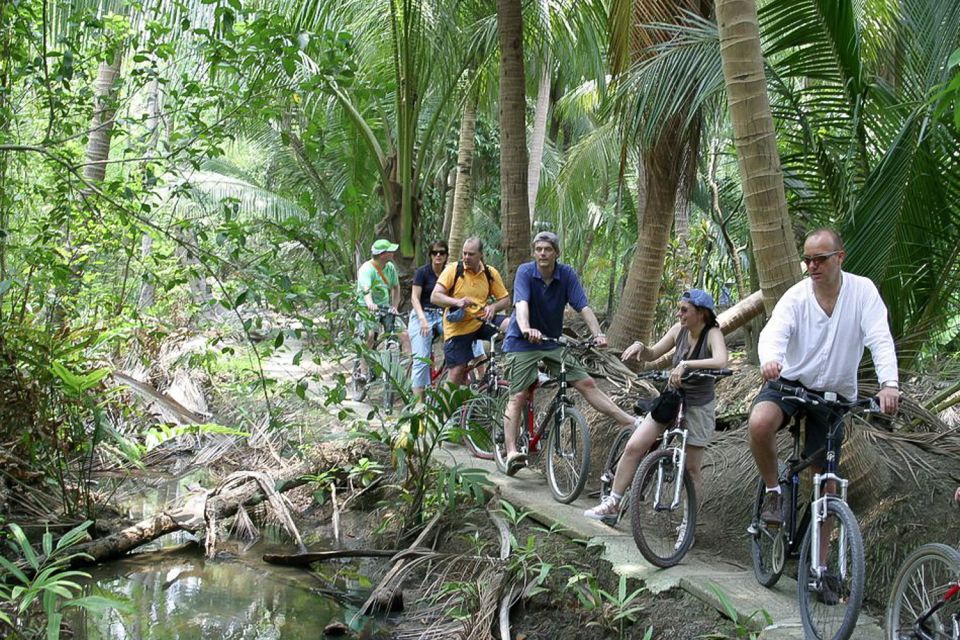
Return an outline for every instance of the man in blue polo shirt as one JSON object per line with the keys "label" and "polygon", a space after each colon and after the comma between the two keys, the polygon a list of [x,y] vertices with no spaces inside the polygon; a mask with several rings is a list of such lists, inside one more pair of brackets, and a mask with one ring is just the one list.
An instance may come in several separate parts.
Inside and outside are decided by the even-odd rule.
{"label": "man in blue polo shirt", "polygon": [[[508,475],[513,475],[527,463],[525,454],[518,452],[516,445],[521,408],[530,394],[530,387],[537,381],[538,362],[543,361],[554,376],[558,374],[561,362],[560,345],[553,341],[544,342],[544,338],[558,338],[562,335],[564,309],[568,304],[581,314],[594,337],[597,347],[606,347],[606,340],[574,269],[557,261],[560,253],[557,234],[545,231],[537,234],[533,241],[534,260],[518,267],[514,283],[514,312],[504,340],[504,351],[507,355],[510,400],[507,405],[504,425]],[[594,408],[624,426],[635,425],[635,418],[622,410],[599,388],[580,363],[568,358],[566,362],[566,379]]]}

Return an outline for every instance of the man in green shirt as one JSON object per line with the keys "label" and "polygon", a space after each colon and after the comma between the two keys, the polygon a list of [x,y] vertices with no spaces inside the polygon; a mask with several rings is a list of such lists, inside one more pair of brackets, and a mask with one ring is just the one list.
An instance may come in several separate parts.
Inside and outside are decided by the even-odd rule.
{"label": "man in green shirt", "polygon": [[[372,258],[359,267],[357,278],[357,290],[359,303],[375,314],[381,308],[386,308],[393,313],[398,313],[398,307],[401,298],[398,272],[393,262],[394,252],[398,249],[398,245],[385,239],[377,239],[371,247]],[[367,344],[371,348],[375,347],[376,336],[381,327],[377,321],[363,323]],[[404,355],[410,353],[410,341],[409,336],[401,321],[396,328]]]}

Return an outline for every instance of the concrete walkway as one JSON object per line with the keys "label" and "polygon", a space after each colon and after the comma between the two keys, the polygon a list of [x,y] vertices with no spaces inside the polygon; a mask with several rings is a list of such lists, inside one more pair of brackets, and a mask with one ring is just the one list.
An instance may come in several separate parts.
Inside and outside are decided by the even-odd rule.
{"label": "concrete walkway", "polygon": [[[718,556],[694,548],[677,567],[658,569],[646,563],[635,546],[628,521],[621,522],[615,528],[583,517],[583,511],[596,505],[596,500],[582,497],[567,506],[554,501],[543,475],[533,470],[523,470],[514,477],[508,477],[498,471],[494,462],[476,459],[461,447],[446,447],[436,454],[437,461],[449,466],[454,464],[487,471],[489,479],[500,487],[502,497],[519,509],[530,512],[530,516],[548,526],[559,525],[569,537],[588,540],[604,547],[603,557],[612,564],[615,573],[640,580],[654,593],[674,588],[682,589],[727,614],[714,589],[719,589],[736,611],[740,621],[761,632],[760,638],[772,640],[804,639],[798,606],[796,581],[784,575],[773,589],[767,589],[757,583],[751,567],[738,566]],[[853,638],[857,640],[878,640],[884,635],[876,620],[861,612]],[[731,545],[746,545],[745,535],[725,542]],[[773,622],[767,627],[762,611],[768,613]]]}

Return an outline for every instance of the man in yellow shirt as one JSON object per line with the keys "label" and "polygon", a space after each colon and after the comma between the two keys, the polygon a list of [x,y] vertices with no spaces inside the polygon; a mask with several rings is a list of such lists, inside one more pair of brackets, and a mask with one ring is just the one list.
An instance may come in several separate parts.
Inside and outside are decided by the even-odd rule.
{"label": "man in yellow shirt", "polygon": [[496,313],[509,306],[509,295],[497,270],[483,262],[483,243],[479,237],[470,237],[463,243],[462,260],[455,264],[448,264],[438,279],[431,296],[431,302],[446,309],[443,322],[445,363],[448,369],[450,382],[464,385],[466,376],[466,365],[473,356],[473,341],[490,339],[497,331],[497,326],[504,330],[509,319]]}

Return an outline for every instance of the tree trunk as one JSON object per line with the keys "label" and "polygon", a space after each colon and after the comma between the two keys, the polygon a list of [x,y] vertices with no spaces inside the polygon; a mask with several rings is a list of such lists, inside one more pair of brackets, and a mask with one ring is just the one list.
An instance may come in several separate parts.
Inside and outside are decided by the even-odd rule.
{"label": "tree trunk", "polygon": [[452,255],[459,256],[461,247],[467,235],[466,230],[467,222],[471,211],[473,198],[472,191],[472,168],[475,143],[476,105],[476,92],[471,91],[465,100],[463,116],[461,122],[455,184],[452,208],[450,218],[449,247]]}
{"label": "tree trunk", "polygon": [[536,201],[538,192],[546,134],[550,103],[551,81],[550,58],[548,54],[540,79],[531,135],[530,155],[527,178],[528,186],[528,205],[531,229],[536,216]]}
{"label": "tree trunk", "polygon": [[453,167],[447,174],[444,202],[444,213],[442,225],[441,237],[449,238],[452,222],[453,202],[454,202],[457,171],[457,167]]}
{"label": "tree trunk", "polygon": [[525,84],[523,52],[523,27],[520,0],[497,0],[497,9],[501,54],[500,74],[499,78],[501,143],[500,165],[502,247],[504,255],[503,276],[508,289],[512,288],[513,278],[518,265],[530,258],[530,228],[528,208],[526,131],[525,126]]}
{"label": "tree trunk", "polygon": [[116,94],[114,86],[119,75],[122,57],[118,52],[111,63],[101,62],[94,88],[94,110],[91,129],[89,134],[83,170],[83,176],[88,182],[99,183],[105,179],[106,163],[109,158],[110,146],[116,108],[115,102]]}
{"label": "tree trunk", "polygon": [[655,318],[656,305],[671,228],[674,221],[677,191],[683,164],[683,153],[679,151],[684,134],[676,127],[668,127],[662,136],[644,157],[645,203],[639,222],[637,245],[629,268],[622,298],[608,333],[611,348],[622,349],[634,340],[650,341]]}
{"label": "tree trunk", "polygon": [[783,179],[776,142],[774,123],[768,98],[755,0],[717,0],[717,10],[722,64],[746,206],[754,249],[754,255],[766,309],[769,313],[781,295],[801,277],[799,258],[787,207]]}
{"label": "tree trunk", "polygon": [[[144,156],[151,156],[156,152],[157,144],[159,138],[160,86],[159,80],[155,79],[150,83],[146,99],[146,127],[148,133]],[[155,285],[149,278],[142,278],[138,300],[138,309],[142,311],[154,305],[156,296]],[[152,251],[153,237],[147,232],[143,232],[141,239],[141,264],[146,270]],[[147,161],[140,166],[146,183]]]}

